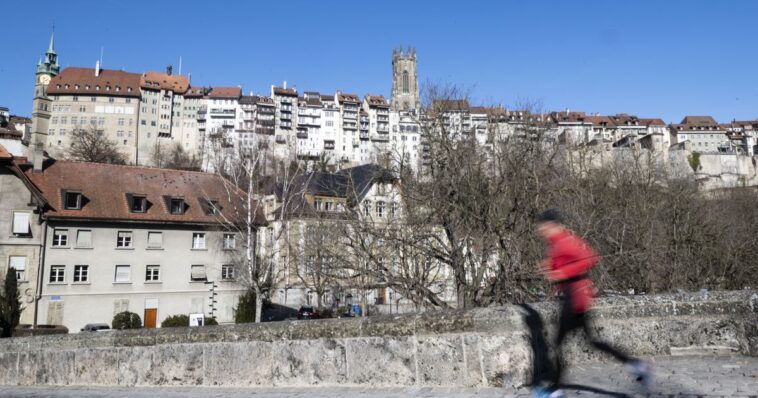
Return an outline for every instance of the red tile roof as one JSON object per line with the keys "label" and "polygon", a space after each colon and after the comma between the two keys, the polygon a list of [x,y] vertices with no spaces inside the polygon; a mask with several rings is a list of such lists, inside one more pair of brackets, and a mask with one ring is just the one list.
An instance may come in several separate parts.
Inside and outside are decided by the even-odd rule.
{"label": "red tile roof", "polygon": [[179,94],[183,94],[189,89],[189,82],[186,77],[179,75],[169,75],[165,73],[149,71],[143,74],[140,80],[140,86],[143,88],[157,90],[163,89],[164,90],[172,91]]}
{"label": "red tile roof", "polygon": [[102,69],[97,77],[93,68],[70,67],[65,69],[58,75],[52,78],[47,89],[47,93],[51,95],[67,94],[76,95],[92,95],[132,97],[140,97],[140,84],[141,74],[115,70]]}
{"label": "red tile roof", "polygon": [[666,126],[666,124],[662,119],[658,118],[642,118],[640,119],[639,119],[641,123],[645,124],[647,126]]}
{"label": "red tile roof", "polygon": [[185,92],[184,96],[187,98],[201,98],[205,96],[210,91],[209,87],[198,86],[196,87],[191,87]]}
{"label": "red tile roof", "polygon": [[0,160],[8,160],[13,159],[13,155],[8,152],[4,146],[0,145]]}
{"label": "red tile roof", "polygon": [[[206,213],[208,199],[218,201],[223,216],[229,219],[240,219],[243,214],[242,200],[230,200],[229,197],[241,199],[241,195],[227,195],[227,185],[222,178],[214,174],[199,172],[57,160],[49,160],[41,173],[34,173],[29,165],[24,166],[24,172],[27,177],[41,192],[51,207],[47,213],[50,218],[104,220],[139,222],[160,222],[206,224],[219,224],[220,216]],[[84,204],[80,210],[65,209],[63,205],[65,191],[81,192]],[[145,195],[150,205],[145,213],[134,213],[130,211],[128,195]],[[182,197],[187,205],[184,215],[171,215],[165,197]],[[262,210],[256,216],[256,223],[265,224],[265,217]]]}
{"label": "red tile roof", "polygon": [[288,88],[274,87],[273,89],[273,93],[274,95],[287,96],[292,96],[297,97],[297,90],[293,88]]}
{"label": "red tile roof", "polygon": [[207,97],[212,98],[218,98],[235,99],[239,99],[242,95],[240,87],[214,87]]}
{"label": "red tile roof", "polygon": [[360,99],[356,94],[342,93],[341,92],[337,94],[338,100],[341,104],[343,102],[360,103]]}
{"label": "red tile roof", "polygon": [[365,98],[370,107],[387,108],[390,106],[388,102],[383,96],[379,95],[380,96],[375,96],[367,95]]}

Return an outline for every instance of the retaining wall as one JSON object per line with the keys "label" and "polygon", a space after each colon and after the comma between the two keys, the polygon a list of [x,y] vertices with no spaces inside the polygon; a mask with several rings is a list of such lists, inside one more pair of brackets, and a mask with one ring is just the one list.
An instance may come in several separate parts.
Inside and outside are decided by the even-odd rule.
{"label": "retaining wall", "polygon": [[[349,319],[315,320],[197,328],[175,328],[19,338],[0,340],[0,384],[9,385],[227,386],[231,387],[324,385],[433,386],[474,387],[509,385],[518,386],[526,382],[530,364],[529,343],[521,317],[515,307],[507,306],[472,310]],[[599,300],[594,325],[599,335],[637,356],[666,355],[682,347],[712,348],[758,356],[758,292],[751,290],[732,292],[606,298]],[[585,361],[597,355],[576,335],[566,347],[568,361]],[[548,320],[555,316],[556,308],[550,302],[535,306]]]}

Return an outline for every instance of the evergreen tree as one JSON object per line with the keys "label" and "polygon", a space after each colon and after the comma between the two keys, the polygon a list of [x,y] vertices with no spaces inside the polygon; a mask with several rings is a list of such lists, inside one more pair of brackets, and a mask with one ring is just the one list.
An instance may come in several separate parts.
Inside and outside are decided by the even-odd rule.
{"label": "evergreen tree", "polygon": [[18,326],[22,310],[16,275],[15,269],[9,267],[5,279],[3,293],[0,297],[0,328],[2,328],[2,333],[0,337],[4,338],[8,337],[12,337],[14,330]]}

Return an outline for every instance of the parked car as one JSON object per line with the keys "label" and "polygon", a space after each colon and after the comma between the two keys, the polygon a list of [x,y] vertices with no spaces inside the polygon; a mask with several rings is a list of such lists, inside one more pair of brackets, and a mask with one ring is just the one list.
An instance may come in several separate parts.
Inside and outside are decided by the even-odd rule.
{"label": "parked car", "polygon": [[106,331],[110,331],[111,329],[109,325],[105,323],[95,323],[91,324],[87,324],[80,330],[83,332],[91,332]]}
{"label": "parked car", "polygon": [[318,315],[313,307],[306,307],[304,306],[299,309],[297,316],[297,319],[317,319]]}
{"label": "parked car", "polygon": [[345,312],[338,317],[341,318],[354,318],[357,316],[354,313],[350,312]]}

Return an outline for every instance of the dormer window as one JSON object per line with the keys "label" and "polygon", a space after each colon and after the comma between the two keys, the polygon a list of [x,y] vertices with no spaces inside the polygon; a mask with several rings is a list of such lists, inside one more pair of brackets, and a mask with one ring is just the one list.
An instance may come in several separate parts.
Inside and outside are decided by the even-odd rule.
{"label": "dormer window", "polygon": [[184,214],[185,210],[185,203],[184,199],[180,198],[170,198],[170,203],[169,210],[170,208],[170,213],[174,215],[179,215]]}
{"label": "dormer window", "polygon": [[64,205],[65,209],[72,210],[80,210],[82,207],[82,196],[81,192],[66,191],[64,194]]}
{"label": "dormer window", "polygon": [[146,196],[142,195],[130,195],[131,197],[130,204],[130,208],[131,212],[136,213],[145,213],[147,210],[147,201]]}

